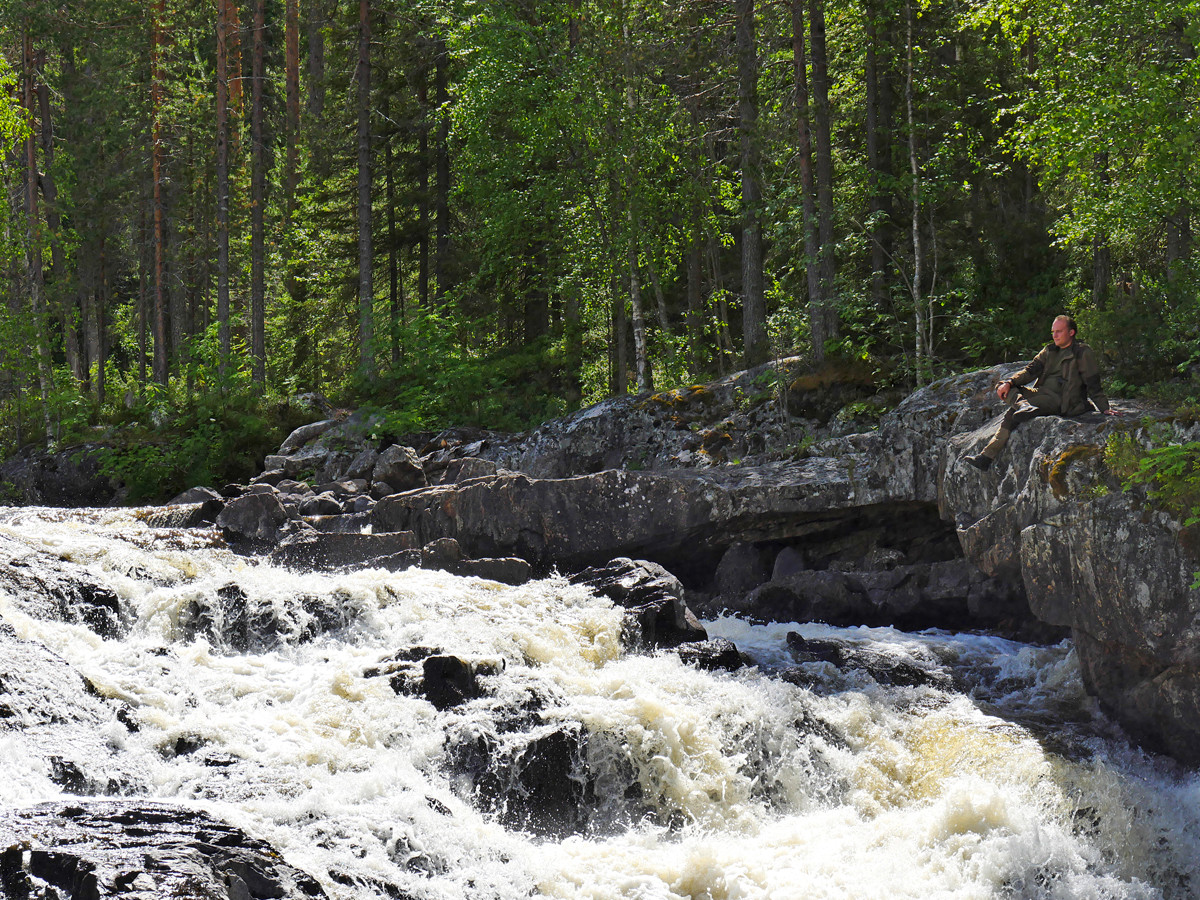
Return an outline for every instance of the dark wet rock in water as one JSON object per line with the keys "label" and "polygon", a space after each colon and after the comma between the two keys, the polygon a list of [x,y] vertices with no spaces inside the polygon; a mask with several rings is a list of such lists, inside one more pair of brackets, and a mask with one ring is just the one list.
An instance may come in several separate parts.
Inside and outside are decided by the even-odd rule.
{"label": "dark wet rock in water", "polygon": [[420,568],[443,571],[460,576],[472,576],[512,585],[524,584],[533,577],[532,566],[525,560],[516,557],[473,559],[467,558],[458,542],[452,538],[441,538],[426,544],[421,548],[419,562]]}
{"label": "dark wet rock in water", "polygon": [[674,647],[684,643],[708,640],[707,632],[682,599],[683,587],[679,580],[658,563],[617,557],[605,565],[586,569],[569,577],[572,583],[585,585],[627,610],[622,640],[632,647]]}
{"label": "dark wet rock in water", "polygon": [[727,670],[731,671],[743,667],[746,663],[736,645],[730,640],[722,638],[681,644],[673,649],[684,663],[706,671]]}
{"label": "dark wet rock in water", "polygon": [[43,803],[29,808],[0,811],[0,880],[6,897],[25,900],[124,898],[134,899],[179,897],[197,900],[244,900],[254,898],[318,898],[326,896],[316,879],[285,862],[270,845],[204,812],[141,801],[100,801],[72,803]]}
{"label": "dark wet rock in water", "polygon": [[225,501],[220,496],[195,502],[177,503],[148,511],[143,518],[150,527],[163,528],[194,528],[214,524],[225,507]]}
{"label": "dark wet rock in water", "polygon": [[[445,764],[458,795],[506,826],[554,837],[586,832],[611,814],[607,807],[626,809],[626,796],[609,797],[599,785],[600,779],[613,777],[612,766],[620,768],[621,792],[637,791],[631,768],[618,760],[622,752],[604,755],[607,763],[603,774],[589,770],[587,749],[590,738],[585,726],[572,720],[562,721],[547,713],[553,702],[542,693],[543,686],[506,683],[502,701],[498,678],[510,679],[503,659],[455,655],[437,647],[413,646],[393,652],[362,672],[365,678],[387,678],[395,693],[426,699],[440,711],[450,711],[444,746]],[[474,702],[470,716],[455,714],[462,705]],[[633,804],[639,814],[644,811],[640,804]]]}
{"label": "dark wet rock in water", "polygon": [[189,640],[201,635],[217,646],[226,646],[237,652],[245,652],[251,648],[262,649],[275,643],[274,622],[268,609],[259,607],[251,601],[243,589],[234,582],[218,588],[215,593],[192,600],[179,613],[179,626],[183,635]]}
{"label": "dark wet rock in water", "polygon": [[444,710],[481,695],[483,690],[479,680],[481,676],[496,676],[504,669],[503,661],[468,661],[456,656],[436,655],[425,659],[422,664],[422,693],[438,710]]}
{"label": "dark wet rock in water", "polygon": [[520,585],[529,581],[534,577],[532,567],[527,561],[516,557],[501,558],[463,559],[441,566],[429,566],[422,560],[421,564],[423,568],[437,568],[459,576],[480,578],[510,585]]}
{"label": "dark wet rock in water", "polygon": [[[885,686],[908,687],[926,685],[941,688],[952,687],[952,677],[934,658],[915,658],[885,647],[874,647],[860,643],[837,640],[807,639],[795,632],[789,632],[786,639],[788,648],[796,663],[803,664],[826,662],[843,672],[856,670],[865,673],[878,683]],[[784,679],[799,684],[813,684],[820,680],[819,674],[802,669],[785,672]]]}
{"label": "dark wet rock in water", "polygon": [[320,533],[315,531],[289,536],[282,541],[268,554],[274,564],[312,570],[330,570],[352,566],[371,567],[379,560],[407,550],[412,550],[418,547],[412,532],[397,532],[378,534],[333,531]]}
{"label": "dark wet rock in water", "polygon": [[303,643],[348,624],[356,616],[356,608],[338,592],[331,594],[305,594],[272,600],[249,595],[237,583],[228,583],[215,590],[204,593],[190,600],[180,611],[179,626],[183,638],[188,641],[202,636],[218,649],[235,652],[261,652],[288,643]]}
{"label": "dark wet rock in water", "polygon": [[463,731],[449,735],[446,750],[451,767],[459,776],[459,790],[472,802],[506,826],[553,837],[586,831],[596,804],[596,781],[586,767],[587,732],[580,723],[569,722],[548,726],[538,726],[519,732]]}
{"label": "dark wet rock in water", "polygon": [[728,596],[743,596],[770,579],[773,565],[772,555],[769,549],[752,543],[738,542],[730,546],[721,558],[714,576],[714,589],[718,594]]}
{"label": "dark wet rock in water", "polygon": [[220,500],[224,499],[220,493],[214,489],[206,486],[196,486],[182,492],[167,502],[167,506],[199,504],[211,499]]}
{"label": "dark wet rock in water", "polygon": [[910,565],[896,565],[887,569],[846,570],[841,568],[800,570],[763,583],[743,598],[724,604],[728,610],[775,621],[815,621],[838,626],[869,625],[891,625],[912,630],[930,627],[961,628],[980,622],[994,622],[1021,615],[1023,604],[1014,608],[1009,591],[962,559]]}
{"label": "dark wet rock in water", "polygon": [[64,660],[40,643],[20,638],[7,622],[0,621],[0,742],[6,743],[16,759],[22,754],[47,760],[49,779],[66,792],[82,794],[117,794],[144,788],[137,761],[109,738],[115,725],[120,732],[137,730],[133,712],[122,703],[99,696],[94,686]]}
{"label": "dark wet rock in water", "polygon": [[363,672],[365,677],[387,677],[392,688],[398,694],[424,697],[438,710],[443,711],[460,705],[470,700],[488,695],[488,684],[480,679],[501,675],[505,669],[505,660],[496,658],[470,659],[445,653],[438,649],[418,646],[398,651]]}
{"label": "dark wet rock in water", "polygon": [[99,584],[86,568],[52,554],[31,550],[23,545],[0,538],[0,586],[8,591],[16,605],[35,617],[82,624],[103,638],[119,637],[124,631],[119,597],[110,589]]}

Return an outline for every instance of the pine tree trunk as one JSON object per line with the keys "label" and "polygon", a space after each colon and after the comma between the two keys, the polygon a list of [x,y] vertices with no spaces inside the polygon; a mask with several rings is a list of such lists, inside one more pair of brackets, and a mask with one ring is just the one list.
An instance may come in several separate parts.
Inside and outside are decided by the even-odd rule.
{"label": "pine tree trunk", "polygon": [[439,35],[435,42],[435,80],[436,100],[439,112],[438,136],[436,154],[437,193],[435,206],[436,222],[435,274],[436,282],[436,297],[440,306],[450,286],[450,245],[449,213],[450,182],[448,88],[448,55],[444,39]]}
{"label": "pine tree trunk", "polygon": [[707,357],[704,339],[704,313],[702,275],[703,237],[702,208],[699,198],[695,197],[692,202],[689,245],[687,249],[687,328],[689,351],[693,376],[698,376],[706,369]]}
{"label": "pine tree trunk", "polygon": [[165,177],[164,164],[165,149],[162,134],[162,105],[163,75],[161,67],[161,57],[164,39],[165,0],[155,0],[152,18],[152,63],[151,86],[152,130],[152,189],[154,274],[153,289],[153,326],[154,348],[153,378],[158,384],[166,385],[169,378],[166,276],[166,222],[164,181]]}
{"label": "pine tree trunk", "polygon": [[285,23],[285,95],[286,99],[284,201],[285,235],[290,226],[294,210],[298,163],[298,145],[300,125],[299,37],[299,0],[286,0]]}
{"label": "pine tree trunk", "polygon": [[832,146],[824,0],[809,0],[809,24],[812,61],[812,86],[815,126],[815,146],[818,235],[818,275],[822,301],[819,311],[821,322],[820,332],[824,340],[836,338],[839,331],[836,292],[836,248],[834,232]]}
{"label": "pine tree trunk", "polygon": [[325,101],[325,50],[323,0],[309,0],[309,14],[307,22],[307,89],[306,111],[310,121],[317,122],[323,117]]}
{"label": "pine tree trunk", "polygon": [[627,331],[628,325],[626,317],[625,298],[620,288],[620,279],[614,270],[610,278],[610,289],[613,300],[613,312],[612,319],[613,339],[610,345],[614,350],[613,363],[612,392],[617,395],[628,393],[628,354]]}
{"label": "pine tree trunk", "polygon": [[358,290],[359,304],[359,368],[363,378],[372,379],[375,374],[373,319],[374,290],[373,285],[372,215],[371,192],[372,187],[370,101],[371,80],[370,75],[371,8],[369,0],[359,0],[359,28],[357,73],[358,83],[358,226],[359,276]]}
{"label": "pine tree trunk", "polygon": [[[399,254],[401,250],[398,243],[393,149],[395,129],[390,129],[384,142],[385,197],[387,221],[389,294],[390,321],[389,328],[391,363],[394,370],[402,360],[402,348],[400,339],[405,317],[403,290],[400,274]],[[381,112],[385,122],[391,122],[389,92],[383,91]]]}
{"label": "pine tree trunk", "polygon": [[761,214],[761,170],[758,140],[758,67],[754,5],[753,0],[736,0],[736,36],[738,63],[740,160],[742,195],[742,274],[743,329],[744,363],[747,368],[766,362],[770,355],[766,331]]}
{"label": "pine tree trunk", "polygon": [[[1185,201],[1166,219],[1166,249],[1167,283],[1169,287],[1177,287],[1182,281],[1181,274],[1182,264],[1192,257],[1194,239],[1189,205]],[[1182,189],[1179,196],[1186,196]]]}
{"label": "pine tree trunk", "polygon": [[230,20],[228,9],[231,0],[217,0],[216,113],[216,190],[217,248],[217,316],[221,373],[225,372],[231,351],[230,306],[229,224],[230,202],[229,164],[230,134],[229,95],[229,59],[228,55]]}
{"label": "pine tree trunk", "polygon": [[[39,175],[37,157],[37,138],[32,129],[25,141],[26,234],[27,266],[35,339],[36,363],[46,441],[52,444],[54,437],[50,400],[52,379],[46,317],[44,276],[42,260],[41,235],[37,194]],[[23,72],[24,84],[23,97],[25,109],[32,121],[36,116],[36,100],[34,86],[34,61],[31,37],[26,24],[24,35]]]}
{"label": "pine tree trunk", "polygon": [[880,16],[876,0],[866,0],[865,7],[867,45],[865,59],[866,100],[865,127],[869,185],[868,234],[870,242],[871,277],[871,296],[876,309],[884,309],[886,302],[886,277],[888,258],[889,207],[887,195],[882,186],[888,174],[885,161],[888,157],[886,150],[886,137],[890,124],[887,82],[880,70],[879,38],[877,22]]}
{"label": "pine tree trunk", "polygon": [[149,236],[150,230],[145,202],[141,203],[138,216],[138,299],[137,304],[138,376],[139,394],[147,382],[147,361],[149,354],[150,288],[150,274],[151,266],[148,258]]}
{"label": "pine tree trunk", "polygon": [[[651,374],[640,275],[640,223],[638,213],[639,156],[636,138],[631,144],[626,170],[626,213],[628,228],[626,256],[633,335],[636,390],[640,393],[651,391]],[[637,119],[637,99],[632,60],[632,41],[627,18],[622,24],[626,108],[629,116],[628,129],[635,130]]]}
{"label": "pine tree trunk", "polygon": [[418,299],[422,307],[428,309],[430,297],[430,155],[430,122],[428,98],[428,71],[424,67],[419,74],[418,99],[421,119],[419,125],[417,162],[419,190],[418,201]]}
{"label": "pine tree trunk", "polygon": [[95,308],[97,337],[96,344],[96,392],[98,405],[102,407],[106,401],[106,369],[108,345],[106,324],[109,290],[107,264],[107,241],[103,227],[100,231],[99,268]]}
{"label": "pine tree trunk", "polygon": [[[58,287],[59,302],[55,304],[55,316],[61,323],[64,353],[72,373],[77,379],[81,378],[79,337],[76,319],[77,306],[67,298],[74,296],[63,283],[66,273],[65,253],[63,245],[61,219],[55,170],[54,122],[51,111],[49,86],[44,77],[46,53],[43,48],[35,53],[35,90],[38,102],[40,132],[43,166],[40,181],[51,253],[51,268],[47,282]],[[64,59],[63,66],[64,72],[71,68],[70,63]]]}
{"label": "pine tree trunk", "polygon": [[265,233],[266,165],[264,122],[265,44],[265,12],[266,0],[255,0],[253,20],[251,138],[252,149],[251,220],[251,339],[252,377],[261,390],[265,387],[266,374],[265,327]]}

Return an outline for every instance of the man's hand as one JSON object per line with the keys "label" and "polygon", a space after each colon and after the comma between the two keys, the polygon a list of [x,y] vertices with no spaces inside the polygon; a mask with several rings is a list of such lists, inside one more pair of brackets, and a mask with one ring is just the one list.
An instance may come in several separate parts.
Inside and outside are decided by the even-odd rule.
{"label": "man's hand", "polygon": [[1117,416],[1121,415],[1121,412],[1115,409],[1110,408],[1110,409],[1104,411],[1104,415]]}
{"label": "man's hand", "polygon": [[997,394],[1000,400],[1005,401],[1010,391],[1012,386],[1010,382],[1004,381],[997,386]]}

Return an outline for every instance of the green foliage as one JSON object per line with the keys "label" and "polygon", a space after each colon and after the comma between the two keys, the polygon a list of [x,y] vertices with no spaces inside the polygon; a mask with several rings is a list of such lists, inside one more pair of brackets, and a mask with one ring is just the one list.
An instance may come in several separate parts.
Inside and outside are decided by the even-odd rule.
{"label": "green foliage", "polygon": [[263,457],[277,447],[284,434],[284,420],[265,407],[258,396],[246,392],[224,397],[214,393],[195,397],[190,404],[169,415],[159,403],[140,404],[129,413],[136,423],[123,432],[120,439],[99,452],[103,472],[124,482],[131,502],[162,501],[191,486],[202,485],[214,486],[245,481],[261,470]]}
{"label": "green foliage", "polygon": [[[372,3],[373,257],[377,380],[356,375],[359,260],[356,145],[357,6],[341,3],[320,9],[320,28],[302,37],[301,117],[295,132],[284,111],[283,3],[267,4],[267,385],[250,386],[243,346],[227,361],[215,355],[215,37],[212,6],[165,0],[157,117],[150,101],[150,8],[123,0],[83,0],[68,4],[0,2],[0,25],[11,53],[28,29],[50,100],[53,155],[37,141],[41,219],[28,229],[20,203],[0,209],[0,261],[11,276],[0,322],[0,456],[29,441],[114,440],[116,426],[149,442],[118,464],[149,493],[155,470],[169,483],[227,477],[275,425],[268,398],[307,390],[376,409],[389,433],[463,425],[517,429],[607,396],[622,379],[616,347],[629,342],[632,279],[639,276],[654,381],[661,388],[730,373],[741,357],[741,182],[734,24],[729,5],[697,3],[418,0],[395,8]],[[1186,238],[1200,200],[1197,166],[1200,0],[1158,0],[1139,6],[1072,0],[989,0],[976,4],[919,2],[910,41],[897,0],[827,2],[840,334],[824,348],[832,359],[864,362],[879,389],[913,381],[915,293],[930,316],[931,375],[1030,355],[1064,307],[1074,312],[1121,392],[1200,366],[1200,268]],[[769,332],[776,356],[808,353],[810,338],[802,185],[789,4],[754,4],[759,57],[758,120]],[[246,320],[250,279],[249,30],[231,56],[230,231],[231,322],[235,344]],[[158,123],[166,196],[165,299],[170,385],[146,386],[154,289],[149,139]],[[0,149],[42,124],[13,104],[14,73],[0,63]],[[43,315],[34,315],[28,259],[44,263]],[[926,255],[922,284],[914,285],[913,199]],[[1091,285],[1100,250],[1110,252],[1111,285]],[[26,162],[10,156],[5,173],[15,198]],[[867,60],[879,73],[877,108],[868,110]],[[903,92],[910,73],[914,92],[911,121]]]}
{"label": "green foliage", "polygon": [[1183,522],[1185,527],[1200,523],[1200,441],[1145,447],[1128,434],[1117,434],[1110,438],[1105,448],[1105,461],[1127,490],[1135,486],[1145,486],[1149,498]]}
{"label": "green foliage", "polygon": [[115,425],[96,436],[108,444],[99,454],[103,471],[125,483],[131,502],[162,501],[194,485],[220,486],[232,482],[245,482],[261,470],[264,456],[274,450],[290,430],[308,418],[276,397],[262,394],[253,383],[247,369],[228,360],[222,368],[215,327],[188,345],[190,364],[194,369],[191,390],[185,380],[173,381],[169,387],[150,385],[136,393],[131,385],[120,406],[108,409],[107,416]]}
{"label": "green foliage", "polygon": [[382,419],[381,432],[394,435],[452,426],[473,426],[501,430],[521,430],[568,411],[562,396],[562,347],[548,338],[514,349],[500,349],[488,354],[459,342],[454,324],[438,314],[430,313],[413,316],[406,325],[402,343],[422,349],[405,357],[404,363],[370,383],[361,383],[356,387],[370,410]]}
{"label": "green foliage", "polygon": [[0,55],[0,150],[9,151],[29,134],[29,124],[16,99],[17,77],[5,58]]}

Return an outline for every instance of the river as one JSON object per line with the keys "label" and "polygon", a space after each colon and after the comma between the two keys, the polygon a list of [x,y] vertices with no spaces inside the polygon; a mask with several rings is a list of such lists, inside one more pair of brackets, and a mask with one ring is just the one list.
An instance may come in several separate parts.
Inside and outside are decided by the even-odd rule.
{"label": "river", "polygon": [[[423,570],[311,574],[274,567],[230,553],[212,533],[151,530],[134,510],[0,509],[0,528],[10,571],[48,557],[79,566],[120,600],[119,628],[112,638],[38,610],[8,579],[0,590],[0,619],[20,638],[56,653],[96,687],[99,711],[27,726],[0,718],[0,809],[63,798],[59,759],[80,774],[72,787],[199,807],[272,844],[290,864],[312,875],[332,898],[687,898],[695,900],[826,898],[1181,898],[1200,896],[1200,776],[1133,747],[1085,695],[1071,644],[1032,646],[986,635],[754,623],[728,616],[704,623],[712,636],[731,639],[754,664],[732,672],[698,670],[669,652],[631,653],[621,646],[622,610],[557,576],[517,587]],[[398,662],[415,647],[487,662],[482,695],[443,710],[394,686]],[[915,677],[884,684],[861,668],[840,671],[826,662],[795,663],[787,633],[843,644],[895,662]],[[538,779],[530,747],[569,749],[559,786]],[[251,614],[232,640],[218,613],[233,584]],[[568,811],[554,804],[567,794],[580,802]],[[5,660],[0,675],[12,682],[14,660]]]}

